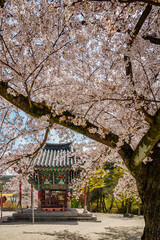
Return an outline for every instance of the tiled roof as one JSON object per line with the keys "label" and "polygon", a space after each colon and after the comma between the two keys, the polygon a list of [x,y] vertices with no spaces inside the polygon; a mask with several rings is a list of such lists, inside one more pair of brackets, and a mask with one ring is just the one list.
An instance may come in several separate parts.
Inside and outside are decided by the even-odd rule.
{"label": "tiled roof", "polygon": [[53,144],[47,143],[45,146],[45,148],[41,150],[40,155],[35,159],[34,164],[35,167],[70,167],[76,163],[77,162],[77,158],[75,152],[75,151],[71,145],[71,143],[63,144]]}

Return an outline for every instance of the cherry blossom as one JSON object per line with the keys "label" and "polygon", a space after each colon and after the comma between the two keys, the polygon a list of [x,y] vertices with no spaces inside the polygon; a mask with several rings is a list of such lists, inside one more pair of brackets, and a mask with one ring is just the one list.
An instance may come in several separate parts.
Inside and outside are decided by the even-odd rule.
{"label": "cherry blossom", "polygon": [[[141,199],[144,204],[144,215],[146,225],[142,239],[157,239],[160,234],[157,224],[160,220],[157,214],[158,197],[152,198],[152,196],[159,196],[159,190],[158,185],[160,181],[159,167],[160,113],[160,103],[159,46],[160,42],[159,29],[159,1],[145,0],[89,1],[62,0],[51,1],[47,0],[39,1],[9,1],[1,1],[0,14],[1,18],[0,31],[0,77],[1,139],[0,155],[1,161],[1,171],[11,166],[16,168],[18,163],[26,173],[34,158],[45,143],[52,128],[56,129],[62,135],[63,131],[67,133],[62,127],[68,128],[90,138],[103,145],[101,154],[105,152],[104,148],[110,148],[111,153],[107,157],[123,162],[136,180],[138,191]],[[25,138],[25,144],[15,142],[23,141]],[[101,155],[97,152],[97,158]],[[120,156],[115,159],[116,154]]]}

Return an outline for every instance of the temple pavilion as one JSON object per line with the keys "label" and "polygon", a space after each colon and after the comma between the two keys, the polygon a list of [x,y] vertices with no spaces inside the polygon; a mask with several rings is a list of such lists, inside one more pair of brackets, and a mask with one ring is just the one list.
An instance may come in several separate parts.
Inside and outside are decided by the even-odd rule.
{"label": "temple pavilion", "polygon": [[80,176],[80,168],[74,168],[78,160],[78,157],[76,157],[75,148],[74,150],[71,143],[63,144],[55,144],[47,143],[40,153],[38,157],[34,161],[34,173],[30,176],[29,181],[38,192],[38,209],[43,211],[61,211],[70,210],[71,183],[72,179],[76,178]]}
{"label": "temple pavilion", "polygon": [[[97,218],[87,211],[86,200],[86,183],[84,189],[84,209],[72,209],[70,205],[71,189],[71,181],[75,178],[79,178],[82,167],[78,167],[79,165],[79,157],[76,156],[76,153],[71,143],[63,144],[55,144],[47,143],[40,153],[34,161],[34,169],[33,173],[29,175],[29,183],[31,183],[31,203],[32,209],[27,209],[23,210],[21,200],[22,196],[21,187],[22,184],[20,176],[19,187],[19,211],[8,217],[8,222],[21,221],[30,221],[34,222],[43,221],[67,221],[74,220],[97,221]],[[34,194],[33,187],[38,191],[38,209],[34,209]],[[19,174],[22,175],[22,170],[19,170]]]}

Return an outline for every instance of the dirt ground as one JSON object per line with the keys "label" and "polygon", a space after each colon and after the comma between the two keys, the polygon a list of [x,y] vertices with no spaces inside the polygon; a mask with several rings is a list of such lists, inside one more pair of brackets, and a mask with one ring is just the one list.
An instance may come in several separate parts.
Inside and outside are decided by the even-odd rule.
{"label": "dirt ground", "polygon": [[[80,222],[82,221],[74,222],[66,222],[40,223],[35,223],[34,225],[31,223],[0,223],[0,240],[136,240],[140,239],[143,231],[144,223],[143,217],[134,216],[133,218],[123,218],[123,216],[118,214],[112,214],[94,213],[101,222]],[[12,214],[8,212],[3,212],[3,219]]]}

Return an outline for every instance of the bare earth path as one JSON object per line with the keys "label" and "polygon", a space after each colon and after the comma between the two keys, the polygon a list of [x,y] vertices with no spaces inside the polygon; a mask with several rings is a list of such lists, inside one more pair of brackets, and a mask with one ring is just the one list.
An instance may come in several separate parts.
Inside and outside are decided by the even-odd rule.
{"label": "bare earth path", "polygon": [[[32,224],[30,223],[18,223],[0,224],[0,240],[137,240],[141,237],[144,225],[144,221],[142,216],[140,217],[136,216],[130,219],[129,218],[125,218],[121,215],[115,214],[111,214],[95,213],[95,214],[101,222],[67,222],[41,223]],[[11,215],[11,213],[6,212],[3,213],[4,219],[6,215],[7,216]]]}

